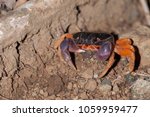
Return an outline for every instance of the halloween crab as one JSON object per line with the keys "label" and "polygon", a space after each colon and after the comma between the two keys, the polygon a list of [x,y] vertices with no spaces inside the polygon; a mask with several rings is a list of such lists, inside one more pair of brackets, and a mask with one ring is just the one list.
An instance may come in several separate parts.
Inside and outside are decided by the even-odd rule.
{"label": "halloween crab", "polygon": [[128,38],[123,38],[116,40],[115,40],[113,35],[112,34],[104,33],[99,33],[81,32],[77,32],[79,33],[71,34],[66,34],[62,35],[58,40],[57,39],[54,45],[55,48],[58,49],[58,54],[61,60],[70,65],[71,67],[76,68],[72,61],[71,57],[70,52],[77,53],[79,53],[87,51],[95,51],[98,60],[102,60],[103,61],[108,60],[108,62],[105,68],[101,74],[99,76],[100,78],[106,75],[106,74],[114,63],[115,61],[115,54],[117,54],[121,56],[122,57],[127,57],[129,60],[129,72],[130,72],[134,71],[135,57],[135,50],[132,44],[132,40]]}

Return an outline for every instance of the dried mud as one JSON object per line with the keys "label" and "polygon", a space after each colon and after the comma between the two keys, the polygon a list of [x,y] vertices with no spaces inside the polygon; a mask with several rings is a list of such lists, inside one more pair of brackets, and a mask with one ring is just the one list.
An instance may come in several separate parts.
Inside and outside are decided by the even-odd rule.
{"label": "dried mud", "polygon": [[[75,0],[74,3],[66,0],[60,9],[53,11],[49,10],[43,11],[39,9],[30,14],[30,21],[31,28],[21,32],[21,37],[17,39],[12,39],[5,41],[1,43],[0,66],[0,99],[150,99],[150,93],[149,76],[146,75],[128,74],[125,73],[128,71],[127,60],[122,58],[110,71],[104,78],[99,79],[98,76],[106,66],[107,62],[97,61],[95,57],[89,57],[93,53],[88,52],[85,54],[76,54],[75,58],[77,70],[71,69],[68,65],[61,62],[58,56],[56,51],[53,46],[54,40],[64,33],[68,32],[73,33],[79,31],[93,31],[98,32],[102,31],[113,32],[117,33],[122,34],[130,30],[134,30],[134,24],[138,22],[142,22],[143,16],[137,6],[136,0],[131,1],[129,0],[124,1],[106,0],[100,0],[102,1],[94,0],[91,1],[87,0]],[[138,72],[142,74],[145,73],[149,74],[150,70],[149,66],[139,68]],[[146,89],[137,87],[142,83]],[[145,90],[145,92],[138,93],[139,90]],[[116,7],[113,9],[112,8],[115,3]],[[38,16],[41,14],[41,21]],[[62,3],[57,2],[58,6]],[[99,11],[99,13],[95,13],[95,11]],[[128,10],[125,12],[123,11]]]}

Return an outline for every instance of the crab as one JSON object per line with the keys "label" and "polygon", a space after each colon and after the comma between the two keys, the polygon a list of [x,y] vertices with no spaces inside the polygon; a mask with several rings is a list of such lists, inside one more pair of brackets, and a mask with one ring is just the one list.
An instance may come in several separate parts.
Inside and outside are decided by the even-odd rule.
{"label": "crab", "polygon": [[63,62],[66,63],[73,68],[77,69],[76,68],[76,66],[74,64],[70,53],[80,53],[88,51],[94,51],[97,59],[101,61],[105,61],[108,60],[107,64],[103,71],[100,73],[99,78],[101,78],[105,76],[111,68],[115,61],[115,55],[117,54],[121,57],[125,57],[129,59],[129,72],[127,73],[130,73],[134,71],[135,61],[135,49],[132,42],[132,39],[128,38],[121,38],[117,40],[116,41],[113,35],[108,33],[104,33],[78,32],[79,33],[72,34],[66,33],[68,34],[63,34],[60,38],[56,40],[54,44],[54,48],[57,49],[58,53],[58,55]]}

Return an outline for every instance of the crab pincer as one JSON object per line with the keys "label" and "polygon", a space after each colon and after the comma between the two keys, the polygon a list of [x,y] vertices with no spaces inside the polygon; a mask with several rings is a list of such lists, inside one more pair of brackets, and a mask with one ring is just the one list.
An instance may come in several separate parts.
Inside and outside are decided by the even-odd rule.
{"label": "crab pincer", "polygon": [[76,69],[76,68],[72,61],[71,57],[70,52],[77,53],[85,52],[85,50],[79,48],[71,38],[65,38],[60,45],[61,55],[64,61],[70,65],[72,67]]}

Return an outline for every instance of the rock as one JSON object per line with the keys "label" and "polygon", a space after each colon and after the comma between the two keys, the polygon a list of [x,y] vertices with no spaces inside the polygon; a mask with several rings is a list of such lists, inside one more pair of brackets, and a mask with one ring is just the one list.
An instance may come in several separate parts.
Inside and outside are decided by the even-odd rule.
{"label": "rock", "polygon": [[127,84],[132,85],[137,79],[137,78],[130,74],[126,74],[124,77],[125,80]]}
{"label": "rock", "polygon": [[102,85],[108,84],[109,85],[111,85],[112,84],[110,79],[106,79],[106,77],[103,81],[102,79],[102,83],[101,81]]}
{"label": "rock", "polygon": [[40,94],[44,96],[45,97],[49,96],[48,95],[48,92],[46,92],[41,89],[40,92]]}
{"label": "rock", "polygon": [[98,74],[96,73],[95,72],[93,77],[95,78],[98,78]]}
{"label": "rock", "polygon": [[79,79],[78,82],[78,84],[80,88],[84,88],[84,84],[85,85],[87,81],[84,79]]}
{"label": "rock", "polygon": [[57,97],[54,95],[50,95],[52,96],[49,96],[45,99],[52,100],[53,100]]}
{"label": "rock", "polygon": [[67,86],[67,89],[70,90],[73,88],[73,85],[70,81]]}
{"label": "rock", "polygon": [[33,98],[35,96],[37,96],[37,94],[38,93],[34,92],[32,94]]}
{"label": "rock", "polygon": [[150,82],[142,79],[138,79],[133,85],[131,89],[132,94],[131,99],[148,99],[149,101],[150,97]]}
{"label": "rock", "polygon": [[86,69],[85,71],[80,73],[80,75],[81,77],[89,79],[93,77],[93,70],[91,69]]}
{"label": "rock", "polygon": [[39,93],[43,95],[44,93],[44,91],[42,89],[38,92],[41,92]]}
{"label": "rock", "polygon": [[97,82],[93,79],[89,79],[85,85],[85,89],[89,90],[90,91],[94,91],[95,90],[97,86]]}
{"label": "rock", "polygon": [[62,78],[60,78],[57,76],[53,76],[55,75],[51,76],[47,79],[48,83],[47,81],[48,84],[47,91],[49,95],[56,94],[57,94],[63,89],[63,85],[64,85],[61,79]]}
{"label": "rock", "polygon": [[71,99],[76,100],[78,99],[78,96],[73,94],[71,94]]}
{"label": "rock", "polygon": [[82,92],[84,93],[80,93],[79,96],[81,99],[86,99],[84,100],[88,99],[88,97],[86,93],[87,92]]}
{"label": "rock", "polygon": [[106,84],[105,85],[101,85],[97,88],[102,92],[103,95],[109,94],[107,93],[111,92],[112,87],[111,86],[111,85]]}
{"label": "rock", "polygon": [[118,85],[114,85],[113,88],[114,93],[115,92],[119,92],[119,88]]}

